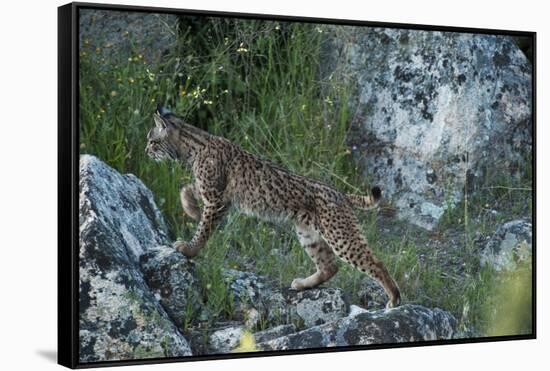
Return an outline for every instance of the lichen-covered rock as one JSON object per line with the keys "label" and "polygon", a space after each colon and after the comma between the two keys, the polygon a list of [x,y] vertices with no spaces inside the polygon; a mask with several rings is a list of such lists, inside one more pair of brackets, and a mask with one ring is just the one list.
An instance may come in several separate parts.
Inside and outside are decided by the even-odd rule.
{"label": "lichen-covered rock", "polygon": [[348,139],[363,172],[383,187],[384,196],[396,206],[399,217],[427,229],[432,229],[448,207],[452,207],[462,199],[465,187],[470,192],[478,184],[494,176],[516,176],[519,169],[529,162],[532,149],[531,92],[533,67],[511,38],[504,36],[397,29],[337,26],[333,28],[335,37],[326,43],[326,70],[332,72],[340,69],[343,74],[354,77],[358,84],[358,92],[355,102],[357,110]]}
{"label": "lichen-covered rock", "polygon": [[348,315],[348,316],[352,317],[362,313],[366,313],[370,311],[369,310],[356,305],[350,305],[350,309]]}
{"label": "lichen-covered rock", "polygon": [[229,353],[239,345],[239,342],[244,333],[245,329],[241,326],[233,326],[215,331],[209,336],[208,341],[208,354],[218,354]]}
{"label": "lichen-covered rock", "polygon": [[314,288],[301,291],[290,290],[286,291],[285,295],[287,310],[291,319],[299,319],[305,327],[309,327],[323,324],[329,322],[334,321],[347,315],[349,310],[349,305],[346,301],[342,290],[337,288]]}
{"label": "lichen-covered rock", "polygon": [[286,325],[281,325],[270,328],[262,331],[256,332],[253,335],[256,343],[264,342],[268,341],[297,332],[296,326],[292,324]]}
{"label": "lichen-covered rock", "polygon": [[178,324],[182,324],[186,321],[190,322],[197,319],[203,305],[200,292],[201,288],[195,273],[195,264],[180,253],[170,246],[159,246],[151,248],[140,257],[140,265],[145,279],[149,287],[171,318],[174,323]]}
{"label": "lichen-covered rock", "polygon": [[520,262],[528,261],[531,257],[532,253],[532,224],[525,220],[515,220],[506,223],[498,227],[498,228],[487,244],[485,248],[482,252],[480,261],[482,265],[491,265],[498,271],[504,270],[509,271],[514,270]]}
{"label": "lichen-covered rock", "polygon": [[[161,214],[156,205],[152,194],[138,178],[131,174],[122,175],[95,157],[88,155],[80,155],[79,220],[82,241],[82,231],[89,233],[97,228],[97,233],[87,234],[85,243],[94,242],[96,247],[93,249],[81,251],[84,255],[79,258],[86,263],[88,257],[98,261],[107,269],[118,267],[118,261],[127,259],[137,263],[141,254],[148,248],[168,243],[165,223]],[[116,256],[114,261],[100,255],[104,252],[111,252]],[[105,245],[109,248],[99,249]]]}
{"label": "lichen-covered rock", "polygon": [[349,309],[342,290],[335,288],[325,288],[321,287],[300,291],[293,290],[286,288],[279,290],[273,287],[266,279],[253,273],[227,269],[223,274],[232,292],[235,302],[236,313],[240,314],[247,322],[247,327],[252,328],[261,323],[273,324],[278,323],[290,324],[292,323],[307,327],[325,323],[347,315]]}
{"label": "lichen-covered rock", "polygon": [[237,323],[225,325],[211,331],[207,337],[207,344],[202,346],[199,343],[204,334],[195,333],[193,337],[193,349],[195,355],[214,354],[220,354],[229,353],[235,350],[239,345],[245,334],[251,334],[254,340],[255,343],[266,342],[277,338],[295,333],[298,329],[293,325],[280,325],[261,331],[255,332],[252,335],[249,328]]}
{"label": "lichen-covered rock", "polygon": [[79,23],[80,51],[89,54],[92,59],[109,58],[115,65],[117,61],[127,63],[129,58],[137,58],[139,63],[147,62],[151,64],[158,63],[163,55],[176,43],[177,27],[178,20],[177,15],[94,9],[81,9]]}
{"label": "lichen-covered rock", "polygon": [[384,309],[388,300],[387,295],[382,287],[373,279],[369,277],[365,277],[362,282],[358,291],[358,295],[360,300],[359,304],[367,309],[371,310]]}
{"label": "lichen-covered rock", "polygon": [[191,354],[188,344],[147,286],[139,266],[139,257],[150,248],[167,243],[164,222],[149,190],[134,175],[122,175],[93,156],[84,155],[80,156],[79,233],[79,352],[80,362],[100,361],[182,356]]}
{"label": "lichen-covered rock", "polygon": [[262,322],[271,323],[279,323],[284,314],[285,301],[280,291],[276,290],[266,278],[250,272],[239,271],[232,269],[224,269],[222,274],[227,285],[228,285],[234,300],[234,306],[235,316],[246,321],[247,327],[254,328]]}
{"label": "lichen-covered rock", "polygon": [[285,336],[256,344],[259,350],[283,350],[358,345],[400,343],[426,341],[452,338],[456,327],[456,319],[449,313],[438,308],[432,309],[421,306],[408,304],[389,310],[369,311],[342,318],[336,321],[313,327]]}

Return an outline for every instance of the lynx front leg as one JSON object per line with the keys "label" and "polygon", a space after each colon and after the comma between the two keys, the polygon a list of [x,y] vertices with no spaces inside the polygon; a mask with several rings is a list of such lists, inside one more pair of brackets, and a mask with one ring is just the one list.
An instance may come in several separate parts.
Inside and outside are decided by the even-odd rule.
{"label": "lynx front leg", "polygon": [[[174,247],[188,257],[194,257],[206,243],[211,235],[216,225],[223,216],[229,205],[223,201],[223,194],[225,187],[225,175],[223,171],[223,159],[215,152],[211,153],[207,151],[197,158],[193,167],[193,173],[195,177],[195,181],[188,190],[186,189],[182,190],[181,199],[184,210],[188,205],[184,205],[188,200],[188,195],[195,199],[194,195],[199,195],[204,204],[199,223],[193,237],[190,241],[175,241]],[[191,206],[190,215],[196,214]]]}
{"label": "lynx front leg", "polygon": [[226,209],[226,207],[222,204],[211,204],[204,207],[199,224],[191,241],[184,241],[178,240],[173,244],[174,248],[183,254],[188,257],[192,257],[196,256],[200,249],[205,245],[212,233],[216,225],[222,217]]}
{"label": "lynx front leg", "polygon": [[316,265],[317,271],[313,274],[305,278],[298,278],[294,279],[291,285],[291,288],[297,290],[301,290],[314,287],[319,285],[333,277],[337,273],[338,269],[335,256],[330,247],[326,244],[315,230],[301,226],[297,226],[296,231],[300,242],[315,265]]}

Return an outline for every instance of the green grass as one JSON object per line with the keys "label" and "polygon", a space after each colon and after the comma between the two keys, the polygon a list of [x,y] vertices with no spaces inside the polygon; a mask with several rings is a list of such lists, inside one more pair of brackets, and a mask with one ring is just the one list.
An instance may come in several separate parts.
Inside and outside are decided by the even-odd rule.
{"label": "green grass", "polygon": [[[318,67],[322,52],[323,26],[249,21],[211,20],[201,30],[182,27],[177,42],[161,64],[151,65],[137,50],[123,63],[103,59],[93,43],[82,45],[80,63],[80,94],[81,152],[95,155],[122,173],[134,173],[150,188],[167,221],[172,238],[190,239],[196,224],[183,215],[179,201],[179,188],[190,181],[190,173],[170,163],[157,163],[145,156],[146,134],[152,124],[152,115],[158,102],[167,106],[190,122],[215,134],[224,136],[256,154],[282,164],[294,172],[330,183],[342,191],[360,192],[369,188],[369,183],[357,170],[345,138],[354,115],[349,101],[356,87],[352,79],[323,77]],[[384,261],[402,289],[404,301],[442,307],[453,312],[465,327],[487,328],[486,306],[498,279],[494,272],[479,267],[479,259],[472,242],[476,232],[491,233],[498,222],[515,213],[523,215],[516,188],[525,184],[525,179],[530,179],[530,169],[516,179],[487,180],[487,184],[504,186],[478,192],[454,208],[449,208],[442,219],[441,230],[455,229],[460,231],[463,246],[447,256],[427,250],[418,230],[403,234],[383,233],[378,226],[376,212],[361,213],[362,227],[376,254]],[[288,226],[269,224],[231,212],[197,258],[199,279],[202,283],[207,312],[211,321],[231,317],[234,311],[233,298],[221,275],[222,269],[231,268],[250,271],[267,276],[281,287],[288,287],[293,278],[312,274],[314,268]],[[327,285],[341,287],[353,300],[357,300],[364,275],[344,264],[340,264],[340,273]],[[510,206],[495,218],[485,211],[489,208],[499,208],[500,204]],[[191,326],[196,315],[190,308],[188,317],[181,324],[185,331]],[[453,265],[445,263],[457,257],[464,266],[459,274]]]}

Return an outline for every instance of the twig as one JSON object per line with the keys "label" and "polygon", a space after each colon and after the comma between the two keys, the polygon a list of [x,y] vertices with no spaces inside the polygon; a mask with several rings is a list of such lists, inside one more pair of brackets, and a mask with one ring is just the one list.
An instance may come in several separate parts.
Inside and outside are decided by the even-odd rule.
{"label": "twig", "polygon": [[505,189],[510,190],[527,191],[532,191],[532,188],[522,187],[515,187],[497,186],[492,186],[490,187],[484,187],[481,189]]}

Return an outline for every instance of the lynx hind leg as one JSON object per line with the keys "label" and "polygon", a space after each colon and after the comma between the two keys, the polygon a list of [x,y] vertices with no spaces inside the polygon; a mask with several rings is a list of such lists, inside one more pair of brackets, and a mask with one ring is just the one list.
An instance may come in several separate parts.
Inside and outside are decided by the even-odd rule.
{"label": "lynx hind leg", "polygon": [[196,221],[200,221],[201,217],[201,209],[199,206],[196,196],[195,188],[194,183],[183,187],[180,192],[180,199],[182,207],[185,213],[189,216]]}
{"label": "lynx hind leg", "polygon": [[316,272],[305,278],[298,278],[294,279],[291,285],[291,288],[297,290],[302,290],[315,287],[330,279],[337,273],[338,269],[335,256],[332,250],[321,237],[318,232],[311,228],[300,225],[296,225],[296,232],[300,241],[306,252],[316,266]]}
{"label": "lynx hind leg", "polygon": [[326,217],[321,219],[322,236],[326,240],[337,256],[360,271],[368,274],[378,282],[384,289],[389,298],[387,308],[398,306],[400,303],[400,294],[399,289],[382,262],[374,256],[366,241],[360,231],[357,220],[352,210],[336,208],[331,208],[326,211]]}

